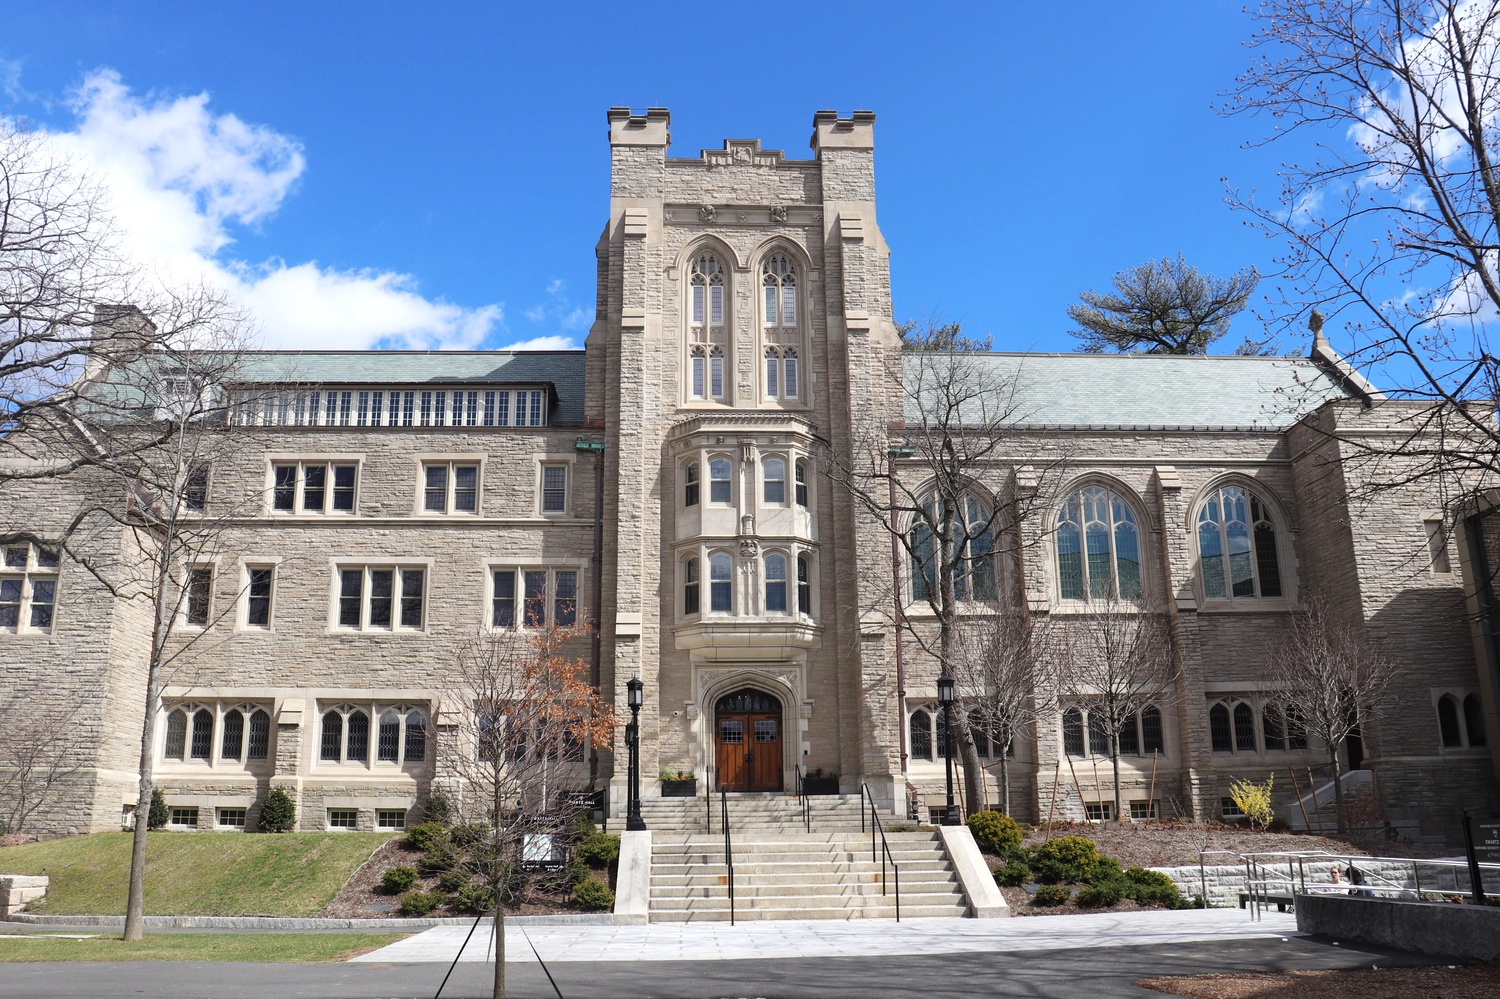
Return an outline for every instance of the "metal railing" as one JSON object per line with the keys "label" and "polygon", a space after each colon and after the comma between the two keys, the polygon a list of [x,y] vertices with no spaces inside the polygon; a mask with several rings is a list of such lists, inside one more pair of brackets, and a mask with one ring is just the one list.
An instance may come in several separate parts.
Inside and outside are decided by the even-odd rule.
{"label": "metal railing", "polygon": [[[1249,854],[1243,858],[1246,866],[1246,893],[1252,919],[1258,919],[1266,905],[1301,895],[1346,893],[1366,897],[1423,899],[1423,895],[1445,897],[1471,893],[1473,886],[1464,884],[1460,875],[1468,873],[1468,862],[1463,860],[1397,858],[1329,853],[1325,851],[1300,851],[1296,852]],[[1394,880],[1389,872],[1392,866],[1411,870],[1411,885]],[[1500,864],[1480,863],[1481,872],[1500,876]],[[1422,883],[1422,868],[1436,869],[1425,888]],[[1452,887],[1448,888],[1444,870],[1451,876]],[[1496,892],[1485,892],[1486,897],[1500,897]],[[1319,875],[1325,864],[1327,873]]]}
{"label": "metal railing", "polygon": [[799,763],[795,768],[796,776],[796,792],[806,832],[811,833],[810,808],[810,802],[804,787],[804,779],[801,766]]}
{"label": "metal railing", "polygon": [[721,819],[723,828],[725,851],[725,861],[727,873],[727,887],[730,906],[731,926],[735,924],[736,911],[735,906],[735,882],[731,833],[727,800],[727,791],[721,783],[719,788],[721,799]]}
{"label": "metal railing", "polygon": [[899,867],[889,848],[873,797],[867,784],[862,784],[861,830],[863,833],[865,812],[863,805],[867,802],[869,807],[872,855],[872,864],[877,858],[876,838],[878,833],[880,851],[882,896],[887,895],[886,863],[889,863],[894,875],[895,897],[895,921],[900,922],[900,890]]}

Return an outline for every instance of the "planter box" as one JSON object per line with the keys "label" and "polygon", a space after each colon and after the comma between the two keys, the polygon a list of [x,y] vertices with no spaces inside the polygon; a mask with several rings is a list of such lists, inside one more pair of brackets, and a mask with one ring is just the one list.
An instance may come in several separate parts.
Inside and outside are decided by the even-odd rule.
{"label": "planter box", "polygon": [[697,778],[683,780],[662,780],[662,797],[696,797]]}
{"label": "planter box", "polygon": [[807,795],[837,795],[839,791],[839,777],[805,777],[802,782],[803,793]]}

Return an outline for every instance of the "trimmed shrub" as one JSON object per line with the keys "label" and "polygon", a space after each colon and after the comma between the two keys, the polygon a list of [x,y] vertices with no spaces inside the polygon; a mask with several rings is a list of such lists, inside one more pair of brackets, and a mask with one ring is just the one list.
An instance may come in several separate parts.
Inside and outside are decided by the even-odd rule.
{"label": "trimmed shrub", "polygon": [[1183,897],[1176,885],[1167,875],[1139,867],[1131,867],[1124,872],[1124,878],[1127,884],[1125,896],[1144,906],[1164,906],[1170,908],[1184,908],[1191,907],[1192,903]]}
{"label": "trimmed shrub", "polygon": [[163,794],[159,788],[153,788],[147,819],[147,830],[155,830],[163,828],[169,821],[170,813]]}
{"label": "trimmed shrub", "polygon": [[1117,881],[1107,880],[1089,884],[1080,889],[1077,894],[1077,901],[1080,907],[1091,908],[1106,908],[1117,904],[1123,896],[1122,886],[1123,878]]}
{"label": "trimmed shrub", "polygon": [[409,828],[405,838],[405,843],[409,848],[426,853],[435,843],[441,843],[446,846],[448,842],[448,833],[446,828],[437,822],[425,821]]}
{"label": "trimmed shrub", "polygon": [[1093,841],[1083,837],[1060,837],[1039,845],[1033,851],[1031,866],[1039,881],[1045,884],[1072,883],[1086,881],[1101,859]]}
{"label": "trimmed shrub", "polygon": [[575,885],[572,894],[573,902],[586,911],[599,911],[612,909],[615,901],[615,894],[604,882],[592,877],[586,877]]}
{"label": "trimmed shrub", "polygon": [[459,848],[465,848],[484,841],[488,836],[488,831],[485,826],[479,823],[467,823],[453,826],[449,834],[451,842]]}
{"label": "trimmed shrub", "polygon": [[296,808],[291,798],[284,789],[277,787],[270,791],[262,807],[258,822],[258,829],[264,833],[289,833],[296,825]]}
{"label": "trimmed shrub", "polygon": [[1019,825],[1010,817],[996,810],[982,810],[969,816],[967,824],[981,850],[992,855],[1004,856],[1011,850],[1019,846],[1023,838],[1023,833]]}
{"label": "trimmed shrub", "polygon": [[423,854],[419,869],[426,875],[440,874],[453,870],[461,859],[461,853],[445,840],[438,840],[430,844]]}
{"label": "trimmed shrub", "polygon": [[485,885],[469,884],[458,889],[454,897],[454,907],[459,913],[467,915],[479,915],[494,909],[494,895],[491,889]]}
{"label": "trimmed shrub", "polygon": [[466,871],[459,869],[452,869],[441,873],[438,878],[438,886],[440,890],[451,894],[459,891],[470,883],[470,874]]}
{"label": "trimmed shrub", "polygon": [[416,883],[418,879],[418,873],[415,868],[408,866],[396,866],[388,869],[383,873],[380,884],[381,891],[387,894],[399,895],[410,890]]}
{"label": "trimmed shrub", "polygon": [[592,869],[576,855],[568,861],[563,870],[564,883],[569,888],[573,887],[592,876]]}
{"label": "trimmed shrub", "polygon": [[422,811],[423,823],[436,823],[445,827],[450,823],[452,814],[452,807],[447,797],[438,791],[433,791],[423,804]]}
{"label": "trimmed shrub", "polygon": [[618,834],[592,833],[579,842],[574,855],[591,868],[604,869],[618,860],[620,849],[620,838]]}
{"label": "trimmed shrub", "polygon": [[1001,886],[1018,887],[1032,880],[1032,873],[1028,865],[1023,862],[1012,860],[1002,866],[996,867],[992,872],[996,884]]}
{"label": "trimmed shrub", "polygon": [[1043,885],[1031,899],[1031,905],[1039,907],[1052,907],[1064,905],[1072,895],[1071,889],[1061,885]]}
{"label": "trimmed shrub", "polygon": [[440,891],[430,891],[412,890],[402,896],[399,903],[398,910],[403,916],[416,917],[427,916],[441,906],[447,901],[446,895]]}

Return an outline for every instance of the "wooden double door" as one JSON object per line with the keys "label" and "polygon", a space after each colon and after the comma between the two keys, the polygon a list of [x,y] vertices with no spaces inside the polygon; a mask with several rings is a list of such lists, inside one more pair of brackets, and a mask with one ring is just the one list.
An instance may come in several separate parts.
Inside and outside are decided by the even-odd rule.
{"label": "wooden double door", "polygon": [[779,701],[762,691],[747,688],[721,698],[715,708],[716,756],[717,783],[730,791],[743,792],[778,791],[783,789],[782,710]]}

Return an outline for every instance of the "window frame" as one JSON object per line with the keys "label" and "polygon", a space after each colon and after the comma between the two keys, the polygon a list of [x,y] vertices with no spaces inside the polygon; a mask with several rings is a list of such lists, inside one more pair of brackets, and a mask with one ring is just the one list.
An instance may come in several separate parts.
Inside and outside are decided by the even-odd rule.
{"label": "window frame", "polygon": [[[586,562],[578,561],[541,564],[530,562],[492,562],[486,564],[485,629],[492,632],[539,631],[554,628],[574,628],[587,619],[583,600]],[[561,584],[568,575],[572,577],[573,591],[571,620],[561,620],[564,597]],[[538,596],[528,596],[526,574],[543,574],[542,588]],[[510,600],[510,623],[497,623],[496,618],[501,600]],[[507,598],[501,596],[499,582],[502,575],[508,575],[512,582],[512,594]],[[534,622],[529,613],[528,601],[540,601],[542,616],[539,622]]]}
{"label": "window frame", "polygon": [[[172,697],[163,699],[160,708],[156,754],[158,763],[169,768],[187,768],[254,772],[275,769],[275,735],[274,702],[267,700],[224,698],[215,700]],[[209,750],[208,756],[196,756],[193,750],[196,719],[201,711],[211,715],[208,734]],[[232,712],[240,713],[237,756],[225,754],[225,744],[229,733],[228,718]],[[260,755],[251,758],[250,753],[255,736],[255,713],[263,714],[265,721],[265,744]],[[181,747],[173,754],[172,747],[174,719],[182,718]]]}
{"label": "window frame", "polygon": [[[280,560],[247,560],[241,563],[241,584],[237,600],[237,630],[242,632],[265,633],[275,632],[277,595]],[[256,573],[266,572],[267,585],[265,596],[255,594]],[[253,622],[255,601],[265,600],[265,623]]]}
{"label": "window frame", "polygon": [[725,259],[732,259],[732,254],[714,245],[699,242],[686,256],[684,289],[687,296],[683,310],[687,364],[683,380],[683,402],[690,404],[726,404],[732,402],[729,381],[726,377],[728,347],[732,344],[732,308],[731,267],[725,264]]}
{"label": "window frame", "polygon": [[[996,551],[996,527],[998,515],[993,504],[987,500],[977,488],[965,488],[957,498],[960,505],[954,529],[962,532],[963,556],[954,567],[954,598],[959,604],[993,603],[998,599],[1000,567]],[[902,548],[907,568],[905,581],[907,598],[911,607],[930,607],[930,593],[937,589],[936,536],[930,525],[940,522],[941,516],[935,505],[940,498],[935,491],[923,498],[923,514],[913,514]],[[987,538],[988,551],[975,556],[973,546]],[[987,529],[982,535],[974,536],[974,523],[986,523]],[[925,548],[933,552],[929,566],[919,553]],[[925,533],[927,538],[918,540],[919,532]],[[974,512],[976,507],[980,512],[977,519]]]}
{"label": "window frame", "polygon": [[[432,560],[403,560],[363,562],[332,560],[330,612],[326,632],[330,634],[423,634],[429,629]],[[371,611],[376,599],[373,585],[374,573],[391,573],[390,595],[382,599],[389,600],[389,625],[371,623]],[[409,595],[406,590],[409,573],[422,573],[419,615],[422,623],[415,625],[405,623]],[[357,624],[344,623],[344,613],[348,600],[357,598],[359,602],[359,620]],[[345,593],[346,573],[361,572],[359,594]]]}
{"label": "window frame", "polygon": [[[571,514],[574,495],[573,469],[571,461],[558,458],[549,457],[541,460],[538,464],[537,493],[537,511],[541,516],[552,517],[566,517]],[[563,479],[561,503],[556,509],[548,508],[548,492],[556,492],[558,488],[547,486],[548,471],[561,471]]]}
{"label": "window frame", "polygon": [[[1148,559],[1145,552],[1146,536],[1150,533],[1149,523],[1142,514],[1143,507],[1133,492],[1111,481],[1086,480],[1076,484],[1066,492],[1051,518],[1052,530],[1050,568],[1058,601],[1065,606],[1083,607],[1096,600],[1138,601],[1149,588]],[[1089,566],[1089,527],[1094,524],[1105,524],[1107,528],[1109,571],[1109,592],[1097,596]],[[1121,529],[1127,525],[1135,534],[1137,592],[1126,594],[1121,586],[1119,540]],[[1071,526],[1076,530],[1078,549],[1070,554],[1078,557],[1077,582],[1082,594],[1074,597],[1065,592],[1068,576],[1063,567],[1063,541],[1065,529]],[[1089,503],[1097,500],[1085,495],[1096,490],[1104,493],[1108,522],[1090,518]],[[1127,519],[1116,519],[1117,503],[1128,515]]]}
{"label": "window frame", "polygon": [[[272,455],[268,458],[267,497],[267,515],[273,517],[354,517],[359,516],[363,455]],[[316,468],[323,469],[322,500],[321,508],[310,508],[307,503],[307,471]],[[352,468],[353,483],[346,488],[338,485],[339,471]],[[290,487],[292,504],[290,508],[279,506],[279,491]],[[282,484],[277,470],[293,468],[293,479],[289,487]],[[347,491],[349,498],[348,509],[335,507],[336,499]]]}
{"label": "window frame", "polygon": [[[1194,583],[1205,605],[1223,607],[1245,602],[1262,605],[1267,601],[1287,602],[1292,594],[1286,556],[1291,541],[1278,503],[1268,499],[1268,491],[1235,478],[1216,482],[1202,492],[1189,521],[1196,560]],[[1248,550],[1251,590],[1248,594],[1235,594],[1230,532],[1233,521],[1226,512],[1224,494],[1230,490],[1238,490],[1244,496],[1246,537],[1250,546]],[[1219,559],[1223,594],[1209,594],[1208,559]],[[1205,529],[1216,528],[1218,552],[1205,556],[1203,543]],[[1269,526],[1273,550],[1267,558],[1259,530],[1262,524]],[[1274,593],[1265,594],[1268,584],[1265,575],[1268,563],[1275,568]],[[1217,518],[1205,519],[1212,510],[1217,512]]]}
{"label": "window frame", "polygon": [[[762,503],[767,506],[786,507],[790,505],[788,501],[788,468],[789,462],[787,456],[777,453],[761,455],[759,463]],[[779,477],[773,477],[771,469],[772,462],[779,465],[780,473]],[[773,492],[779,493],[779,497],[773,496]]]}
{"label": "window frame", "polygon": [[[15,609],[15,624],[0,625],[0,633],[19,636],[48,636],[56,634],[61,575],[61,551],[32,543],[21,542],[0,546],[0,592],[4,607]],[[50,586],[50,600],[37,601],[38,583]],[[46,625],[38,626],[35,622],[38,610],[46,608]],[[13,563],[14,553],[23,548],[25,553],[19,565]],[[7,583],[15,585],[13,590],[3,589]],[[7,599],[13,591],[15,600]]]}
{"label": "window frame", "polygon": [[[482,455],[444,455],[440,456],[422,456],[418,458],[418,481],[415,511],[416,516],[439,518],[444,517],[475,518],[482,515],[485,461]],[[472,468],[474,473],[474,500],[473,509],[463,510],[457,508],[459,470]],[[441,509],[432,509],[429,505],[429,494],[433,491],[429,484],[429,470],[444,469],[443,504]]]}

